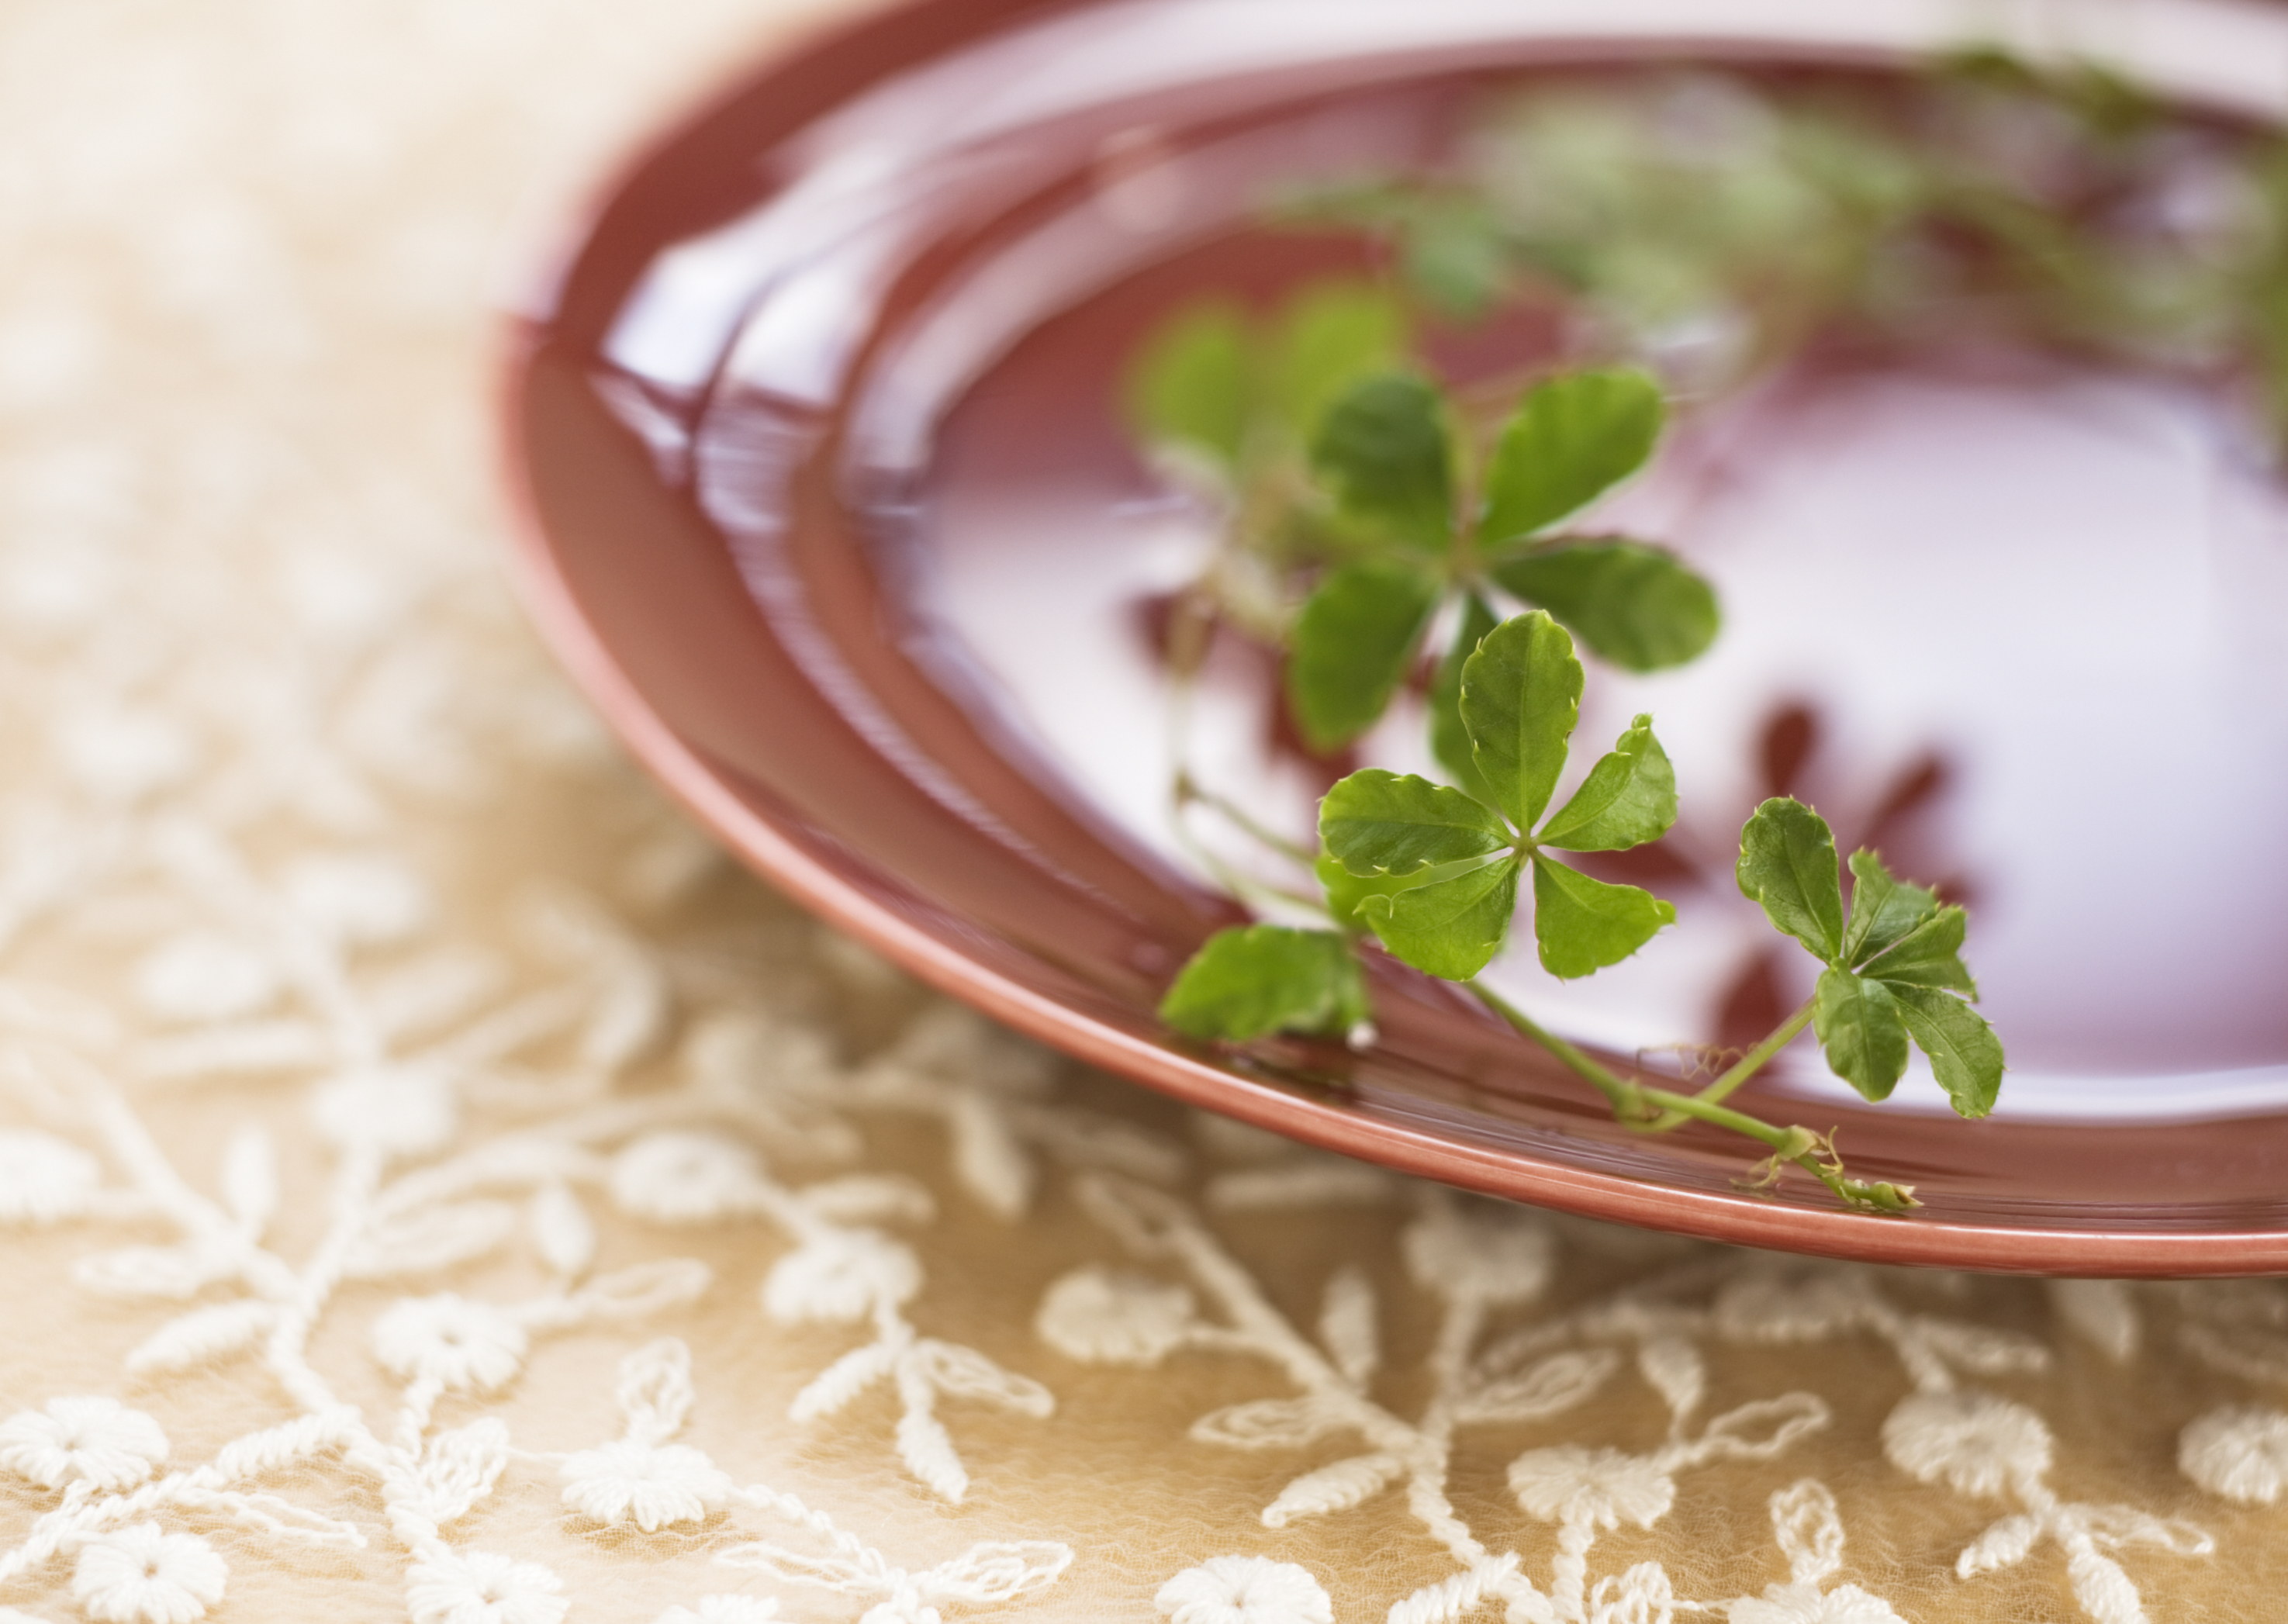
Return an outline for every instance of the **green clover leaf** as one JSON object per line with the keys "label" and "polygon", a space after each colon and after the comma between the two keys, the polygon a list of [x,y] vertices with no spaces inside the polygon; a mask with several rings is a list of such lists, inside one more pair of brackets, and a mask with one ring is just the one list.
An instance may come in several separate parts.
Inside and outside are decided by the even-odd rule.
{"label": "green clover leaf", "polygon": [[1251,452],[1291,456],[1302,447],[1336,392],[1362,376],[1394,367],[1408,350],[1407,321],[1402,303],[1386,289],[1354,279],[1334,279],[1307,285],[1285,302],[1270,321],[1255,322],[1231,299],[1211,299],[1180,309],[1146,337],[1128,368],[1124,385],[1126,416],[1135,438],[1148,445],[1180,447],[1208,457],[1235,484]]}
{"label": "green clover leaf", "polygon": [[1714,593],[1708,583],[1666,551],[1622,537],[1558,541],[1494,560],[1490,572],[1496,582],[1516,598],[1547,609],[1599,656],[1627,670],[1646,671],[1686,663],[1705,650],[1720,629],[1720,616]]}
{"label": "green clover leaf", "polygon": [[1796,939],[1824,963],[1839,956],[1844,935],[1844,910],[1836,848],[1829,825],[1815,812],[1791,798],[1768,799],[1756,810],[1743,830],[1735,875],[1742,893],[1760,903],[1775,927]]}
{"label": "green clover leaf", "polygon": [[1530,828],[1545,807],[1564,764],[1583,688],[1583,673],[1569,636],[1547,614],[1537,611],[1506,621],[1486,635],[1462,667],[1459,713],[1474,745],[1474,760],[1501,811],[1520,828]]}
{"label": "green clover leaf", "polygon": [[1286,673],[1287,695],[1300,732],[1313,749],[1333,750],[1373,724],[1407,674],[1416,647],[1442,591],[1437,578],[1402,560],[1370,558],[1343,566],[1326,575],[1305,603],[1296,623]]}
{"label": "green clover leaf", "polygon": [[1673,768],[1652,731],[1650,716],[1640,714],[1609,754],[1600,759],[1567,804],[1550,817],[1536,836],[1541,844],[1574,852],[1601,852],[1629,849],[1659,838],[1676,820],[1678,805]]}
{"label": "green clover leaf", "polygon": [[1265,343],[1264,392],[1267,404],[1299,438],[1306,438],[1323,418],[1331,400],[1364,376],[1390,369],[1408,350],[1408,324],[1402,305],[1388,290],[1367,282],[1336,279],[1307,286],[1283,305]]}
{"label": "green clover leaf", "polygon": [[1635,886],[1605,883],[1537,853],[1534,861],[1535,930],[1540,962],[1546,971],[1561,978],[1576,978],[1625,960],[1676,917],[1673,906]]}
{"label": "green clover leaf", "polygon": [[1492,809],[1464,793],[1412,774],[1398,775],[1381,769],[1364,769],[1337,782],[1322,800],[1319,831],[1324,849],[1353,875],[1407,875],[1429,867],[1488,857],[1510,846],[1513,836]]}
{"label": "green clover leaf", "polygon": [[1496,797],[1478,767],[1471,738],[1459,710],[1464,665],[1498,622],[1491,611],[1476,593],[1466,595],[1453,644],[1439,665],[1429,693],[1430,741],[1433,756],[1459,788],[1490,804]]}
{"label": "green clover leaf", "polygon": [[1313,468],[1326,483],[1342,513],[1426,553],[1442,553],[1451,545],[1454,497],[1453,450],[1442,394],[1432,383],[1416,374],[1399,372],[1373,376],[1354,384],[1332,400],[1313,438],[1310,451]]}
{"label": "green clover leaf", "polygon": [[1887,951],[1934,915],[1941,905],[1929,889],[1900,881],[1891,875],[1876,852],[1862,850],[1849,859],[1854,884],[1843,957],[1855,967]]}
{"label": "green clover leaf", "polygon": [[1516,907],[1520,863],[1514,856],[1475,867],[1459,875],[1388,895],[1370,895],[1361,899],[1357,911],[1393,954],[1416,969],[1446,979],[1467,980],[1478,974],[1502,950]]}
{"label": "green clover leaf", "polygon": [[1477,531],[1482,544],[1494,544],[1533,535],[1566,518],[1644,466],[1663,428],[1664,403],[1661,388],[1649,376],[1636,370],[1587,370],[1552,377],[1529,390],[1501,431],[1486,472],[1484,509]]}
{"label": "green clover leaf", "polygon": [[1331,917],[1339,929],[1355,932],[1371,928],[1360,915],[1360,906],[1369,896],[1388,896],[1427,883],[1441,874],[1441,868],[1425,868],[1402,875],[1378,874],[1359,875],[1351,874],[1332,854],[1323,850],[1313,868],[1320,883]]}
{"label": "green clover leaf", "polygon": [[1181,445],[1206,455],[1228,472],[1239,463],[1251,403],[1251,343],[1245,316],[1236,305],[1219,300],[1184,311],[1154,333],[1130,368],[1127,378],[1126,412],[1133,432],[1146,443]]}
{"label": "green clover leaf", "polygon": [[1888,949],[1865,963],[1864,973],[1895,984],[1910,984],[1958,992],[1975,1000],[1978,989],[1959,955],[1966,931],[1966,911],[1958,906],[1940,907],[1929,918]]}
{"label": "green clover leaf", "polygon": [[1412,371],[1358,372],[1359,362],[1389,331],[1363,295],[1330,295],[1293,316],[1293,349],[1307,360],[1322,344],[1336,360],[1294,360],[1298,377],[1347,376],[1344,387],[1304,381],[1281,386],[1293,411],[1326,402],[1310,438],[1312,468],[1327,489],[1353,562],[1322,576],[1296,621],[1287,669],[1288,690],[1307,741],[1323,752],[1355,738],[1380,716],[1411,666],[1421,635],[1440,603],[1458,590],[1464,614],[1432,701],[1433,752],[1472,793],[1486,792],[1456,718],[1456,670],[1495,622],[1482,594],[1492,584],[1550,612],[1595,652],[1630,669],[1652,669],[1696,657],[1715,635],[1719,618],[1712,590],[1665,551],[1618,538],[1520,540],[1515,526],[1534,529],[1565,515],[1642,464],[1659,431],[1663,409],[1657,388],[1641,373],[1579,372],[1550,379],[1529,392],[1502,432],[1488,472],[1480,519],[1458,535],[1458,442],[1448,425],[1458,414],[1435,384]]}
{"label": "green clover leaf", "polygon": [[1665,551],[1622,538],[1574,539],[1515,546],[1584,507],[1645,465],[1661,432],[1665,409],[1659,386],[1641,371],[1579,371],[1548,379],[1529,392],[1501,431],[1487,470],[1476,544],[1489,555],[1493,580],[1522,601],[1549,610],[1593,652],[1625,669],[1648,670],[1686,662],[1704,650],[1718,630],[1720,618],[1712,589]]}
{"label": "green clover leaf", "polygon": [[1259,924],[1219,931],[1188,961],[1160,1003],[1160,1018],[1177,1030],[1196,1038],[1244,1041],[1283,1032],[1340,1037],[1371,1018],[1361,969],[1347,940],[1338,933]]}
{"label": "green clover leaf", "polygon": [[1895,982],[1888,983],[1911,1035],[1931,1061],[1937,1080],[1958,1114],[1973,1119],[1987,1116],[1995,1105],[2006,1064],[2003,1048],[1990,1024],[1960,999],[1937,988]]}
{"label": "green clover leaf", "polygon": [[1795,938],[1826,964],[1816,988],[1813,1023],[1831,1068],[1871,1100],[1886,1098],[1905,1069],[1907,1040],[1924,1051],[1956,1112],[1966,1117],[1982,1117],[1993,1108],[2006,1066],[2004,1051],[1990,1026],[1965,1002],[1977,996],[1976,985],[1960,958],[1968,917],[1962,907],[1941,904],[1929,890],[1896,880],[1873,852],[1855,852],[1849,862],[1855,881],[1847,923],[1832,833],[1817,813],[1790,798],[1764,802],[1743,829],[1736,875],[1742,891],[1760,904],[1775,927]]}
{"label": "green clover leaf", "polygon": [[1887,1097],[1903,1073],[1908,1058],[1908,1034],[1896,1001],[1884,983],[1862,977],[1848,970],[1831,968],[1822,972],[1815,989],[1815,1031],[1832,1070],[1871,1102]]}

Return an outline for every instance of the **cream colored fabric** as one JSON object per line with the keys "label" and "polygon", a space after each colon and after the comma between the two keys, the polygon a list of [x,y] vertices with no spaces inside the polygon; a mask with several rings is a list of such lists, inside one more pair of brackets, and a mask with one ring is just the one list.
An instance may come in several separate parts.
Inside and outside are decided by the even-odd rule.
{"label": "cream colored fabric", "polygon": [[488,273],[531,253],[556,196],[649,115],[796,15],[765,0],[14,0],[0,12],[0,1620],[1174,1620],[1198,1624],[1474,1619],[1617,1624],[2273,1619],[2288,1585],[2288,1296],[2276,1287],[2065,1286],[1809,1265],[1500,1209],[1262,1139],[1072,1068],[926,996],[729,869],[615,752],[542,656],[500,586],[489,432]]}

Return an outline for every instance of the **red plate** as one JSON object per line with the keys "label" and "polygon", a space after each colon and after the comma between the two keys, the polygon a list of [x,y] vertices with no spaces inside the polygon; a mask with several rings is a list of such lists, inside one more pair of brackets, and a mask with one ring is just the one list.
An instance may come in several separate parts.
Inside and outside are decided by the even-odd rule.
{"label": "red plate", "polygon": [[[511,463],[527,512],[515,566],[544,636],[641,761],[733,850],[800,901],[936,986],[1064,1051],[1196,1105],[1381,1165],[1535,1204],[1733,1242],[1886,1262],[2107,1276],[2288,1272],[2288,1110],[2196,1121],[1984,1122],[1822,1101],[1861,1176],[1912,1182],[1927,1205],[1904,1220],[1839,1211],[1818,1191],[1742,1193],[1740,1142],[1692,1132],[1648,1141],[1618,1129],[1577,1081],[1448,987],[1397,970],[1377,975],[1383,1040],[1368,1054],[1294,1042],[1239,1059],[1170,1039],[1152,1012],[1176,965],[1236,911],[1100,815],[916,620],[933,483],[961,437],[963,402],[1005,355],[1029,353],[1034,379],[1094,367],[1151,301],[1109,297],[1058,327],[1038,290],[1153,283],[1151,233],[1212,234],[1264,165],[1414,151],[1478,76],[1651,51],[1866,65],[1927,38],[1939,8],[1911,4],[1712,6],[1673,0],[1527,8],[1470,0],[931,0],[872,16],[770,62],[665,136],[622,176],[511,345],[505,397]],[[2209,5],[2199,31],[2161,35],[2215,99],[2255,104],[2230,28],[2256,30],[2281,60],[2281,20]],[[1156,197],[1132,155],[1169,147],[1222,153],[1188,201]],[[1110,211],[1146,241],[1127,264],[1102,232],[1057,234],[1076,196],[1126,188]],[[1042,410],[1037,451],[1086,460],[1101,428]],[[1233,259],[1223,273],[1274,283],[1302,263]],[[935,320],[954,278],[967,289],[963,322]],[[985,264],[1005,267],[1006,297],[979,295]]]}

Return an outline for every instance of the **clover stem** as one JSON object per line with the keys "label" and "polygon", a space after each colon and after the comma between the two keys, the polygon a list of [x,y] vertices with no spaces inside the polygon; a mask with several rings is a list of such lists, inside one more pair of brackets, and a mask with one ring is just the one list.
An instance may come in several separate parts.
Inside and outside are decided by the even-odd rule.
{"label": "clover stem", "polygon": [[[1809,1025],[1815,1012],[1815,999],[1805,1002],[1729,1068],[1691,1097],[1715,1105],[1740,1088]],[[1647,1126],[1647,1131],[1662,1131],[1680,1125],[1686,1117],[1672,1108]]]}
{"label": "clover stem", "polygon": [[1521,1010],[1475,979],[1463,984],[1479,1001],[1524,1036],[1536,1042],[1602,1095],[1621,1118],[1641,1111],[1646,1097],[1637,1084],[1623,1080],[1574,1045],[1541,1027]]}
{"label": "clover stem", "polygon": [[1193,789],[1189,769],[1189,742],[1196,673],[1207,629],[1206,617],[1197,612],[1201,590],[1196,582],[1179,596],[1168,635],[1167,658],[1170,669],[1169,701],[1164,717],[1166,757],[1171,770],[1170,791],[1172,817],[1180,839],[1189,840],[1182,827],[1182,813]]}
{"label": "clover stem", "polygon": [[1207,868],[1214,879],[1234,896],[1262,902],[1278,902],[1330,918],[1333,917],[1323,899],[1299,890],[1291,890],[1247,875],[1219,858],[1196,839],[1187,836],[1182,844]]}
{"label": "clover stem", "polygon": [[1187,774],[1180,774],[1173,789],[1179,808],[1194,804],[1204,805],[1221,815],[1241,831],[1262,845],[1309,868],[1315,861],[1315,855],[1298,843],[1288,839],[1267,828],[1226,797],[1202,788]]}
{"label": "clover stem", "polygon": [[1184,849],[1221,885],[1233,895],[1259,902],[1276,901],[1332,918],[1322,897],[1299,890],[1293,890],[1247,875],[1212,850],[1192,832],[1181,814],[1182,809],[1199,795],[1187,776],[1180,773],[1174,788],[1177,815],[1172,820],[1174,833]]}
{"label": "clover stem", "polygon": [[1790,1162],[1810,1173],[1847,1205],[1856,1209],[1896,1213],[1916,1206],[1911,1187],[1848,1178],[1830,1136],[1823,1137],[1799,1126],[1778,1127],[1707,1099],[1706,1094],[1686,1096],[1640,1086],[1635,1091],[1646,1105],[1662,1108],[1663,1115],[1649,1124],[1622,1123],[1643,1132],[1661,1131],[1674,1121],[1693,1118],[1754,1139],[1774,1150],[1763,1178],[1750,1182],[1759,1188],[1774,1181],[1780,1163]]}
{"label": "clover stem", "polygon": [[[1677,1094],[1620,1078],[1571,1043],[1545,1030],[1519,1009],[1476,980],[1462,984],[1487,1007],[1521,1034],[1541,1046],[1609,1101],[1617,1121],[1634,1131],[1650,1133],[1694,1119],[1749,1137],[1772,1149],[1771,1168],[1789,1161],[1814,1176],[1839,1199],[1855,1209],[1897,1213],[1915,1205],[1911,1187],[1867,1183],[1846,1176],[1830,1140],[1797,1126],[1781,1128],[1722,1105],[1711,1097],[1720,1088],[1736,1087],[1801,1030],[1811,1018],[1810,1005],[1799,1011],[1723,1077],[1696,1096]],[[1660,1113],[1646,1121],[1648,1111]]]}
{"label": "clover stem", "polygon": [[1659,1131],[1669,1119],[1695,1119],[1752,1137],[1776,1150],[1785,1151],[1795,1142],[1789,1129],[1779,1128],[1732,1108],[1707,1101],[1704,1096],[1680,1095],[1639,1085],[1635,1092],[1645,1104],[1660,1107],[1664,1115],[1649,1122],[1627,1124],[1643,1132]]}

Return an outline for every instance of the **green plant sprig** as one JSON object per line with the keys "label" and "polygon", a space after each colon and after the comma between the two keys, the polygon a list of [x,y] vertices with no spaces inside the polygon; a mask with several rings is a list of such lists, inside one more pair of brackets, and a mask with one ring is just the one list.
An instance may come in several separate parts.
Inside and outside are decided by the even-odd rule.
{"label": "green plant sprig", "polygon": [[1259,321],[1230,302],[1211,301],[1182,308],[1148,336],[1127,375],[1126,413],[1152,462],[1204,502],[1216,518],[1216,546],[1175,606],[1165,652],[1179,683],[1189,682],[1218,620],[1282,648],[1289,705],[1307,745],[1324,753],[1348,743],[1377,721],[1410,671],[1442,604],[1463,600],[1453,666],[1491,622],[1490,595],[1548,608],[1601,657],[1631,669],[1655,669],[1694,658],[1716,634],[1719,611],[1710,586],[1664,549],[1623,536],[1558,536],[1553,528],[1642,467],[1661,432],[1665,411],[1659,387],[1641,372],[1578,372],[1549,378],[1490,416],[1474,393],[1451,394],[1408,361],[1410,317],[1394,294],[1370,283],[1331,281],[1306,288]]}
{"label": "green plant sprig", "polygon": [[[1639,371],[1582,371],[1541,378],[1498,421],[1482,421],[1402,355],[1405,323],[1387,297],[1354,284],[1310,289],[1261,323],[1225,305],[1192,309],[1156,333],[1131,376],[1130,413],[1160,463],[1212,496],[1221,518],[1212,560],[1178,606],[1169,661],[1176,686],[1173,798],[1180,831],[1228,891],[1267,908],[1319,912],[1323,927],[1260,923],[1219,932],[1183,967],[1160,1006],[1169,1026],[1196,1039],[1243,1043],[1284,1032],[1371,1043],[1375,1014],[1362,964],[1375,947],[1421,972],[1454,981],[1599,1092],[1630,1131],[1661,1134],[1694,1122],[1750,1137],[1765,1151],[1744,1182],[1763,1190],[1795,1167],[1855,1208],[1898,1214],[1915,1205],[1910,1187],[1851,1176],[1828,1132],[1761,1120],[1730,1099],[1809,1026],[1834,1070],[1870,1100],[1887,1097],[1919,1046],[1958,1113],[1974,1118],[1992,1108],[2004,1061],[1959,956],[1966,915],[1890,875],[1872,852],[1855,852],[1847,911],[1832,836],[1814,811],[1789,799],[1766,803],[1744,827],[1736,877],[1772,923],[1819,961],[1817,994],[1696,1093],[1666,1076],[1625,1075],[1537,1023],[1481,980],[1526,907],[1541,967],[1564,980],[1593,974],[1638,953],[1676,917],[1674,906],[1639,887],[1600,881],[1570,859],[1657,842],[1677,818],[1675,774],[1647,716],[1637,716],[1556,810],[1586,678],[1576,645],[1633,670],[1683,663],[1706,646],[1719,626],[1713,590],[1671,553],[1630,538],[1561,534],[1562,524],[1648,462],[1665,416],[1659,387]],[[1284,646],[1283,686],[1306,741],[1323,751],[1355,739],[1384,714],[1442,612],[1457,627],[1429,684],[1429,747],[1450,783],[1368,767],[1334,783],[1320,803],[1315,852],[1286,840],[1244,808],[1197,782],[1184,764],[1181,716],[1212,624],[1226,618]],[[1243,871],[1202,844],[1186,817],[1205,808],[1267,852],[1311,872],[1309,891]],[[1530,606],[1504,620],[1492,606],[1502,598]]]}
{"label": "green plant sprig", "polygon": [[1170,664],[1180,678],[1195,671],[1212,623],[1225,619],[1267,644],[1284,643],[1298,600],[1295,582],[1347,548],[1308,465],[1308,440],[1332,399],[1362,376],[1402,365],[1410,352],[1410,324],[1403,301],[1386,289],[1354,280],[1332,280],[1305,287],[1264,317],[1255,317],[1235,301],[1211,298],[1181,307],[1148,335],[1126,371],[1124,409],[1132,432],[1158,470],[1197,497],[1216,519],[1216,547],[1180,600],[1169,642]]}
{"label": "green plant sprig", "polygon": [[[1469,321],[1510,303],[1560,304],[1608,356],[1660,355],[1669,374],[1704,392],[1733,387],[1827,336],[1913,341],[1978,330],[2244,378],[2262,399],[2277,446],[2288,447],[2288,136],[2173,116],[2149,92],[2095,62],[2032,63],[1989,48],[1941,54],[1871,93],[1844,94],[1815,79],[1773,81],[1709,66],[1609,77],[1559,75],[1488,99],[1450,178],[1360,178],[1291,198],[1282,212],[1291,226],[1373,233],[1410,294],[1424,309]],[[2185,210],[2187,194],[2233,199],[2228,207]]]}
{"label": "green plant sprig", "polygon": [[1847,909],[1832,832],[1813,809],[1783,797],[1761,804],[1743,827],[1735,877],[1771,923],[1821,963],[1816,994],[1698,1093],[1680,1093],[1620,1074],[1537,1023],[1477,978],[1508,940],[1525,871],[1531,869],[1532,927],[1542,967],[1561,979],[1585,976],[1631,956],[1675,918],[1673,906],[1637,887],[1598,882],[1556,854],[1628,850],[1660,838],[1677,816],[1675,776],[1647,717],[1638,717],[1555,812],[1548,812],[1577,720],[1585,676],[1569,636],[1545,611],[1530,611],[1489,630],[1462,664],[1458,713],[1486,799],[1413,775],[1365,768],[1336,783],[1321,802],[1317,867],[1331,930],[1259,924],[1218,933],[1182,970],[1161,1006],[1163,1019],[1194,1037],[1242,1042],[1281,1031],[1349,1036],[1371,1025],[1371,1007],[1357,953],[1366,936],[1412,969],[1464,984],[1484,1005],[1601,1093],[1625,1126],[1653,1133],[1698,1121],[1753,1138],[1769,1150],[1749,1183],[1767,1188],[1787,1165],[1800,1167],[1855,1208],[1895,1214],[1914,1204],[1911,1187],[1851,1177],[1829,1133],[1763,1121],[1725,1102],[1810,1026],[1833,1070],[1869,1100],[1887,1098],[1905,1070],[1910,1042],[1925,1052],[1957,1113],[1975,1119],[1992,1110],[2005,1063],[2000,1042],[1968,1003],[1977,989],[1960,957],[1967,916],[1925,888],[1895,879],[1873,852],[1855,852]]}
{"label": "green plant sprig", "polygon": [[1480,466],[1452,398],[1419,372],[1390,371],[1362,378],[1332,400],[1309,446],[1313,469],[1362,546],[1318,581],[1297,615],[1286,677],[1288,697],[1306,740],[1323,751],[1347,742],[1376,723],[1410,669],[1440,606],[1460,598],[1461,622],[1447,666],[1457,666],[1492,622],[1491,592],[1547,610],[1608,661],[1641,672],[1683,663],[1701,654],[1715,636],[1720,620],[1713,590],[1669,551],[1625,536],[1556,535],[1561,524],[1644,467],[1658,439],[1665,412],[1660,387],[1641,371],[1586,369],[1552,376],[1529,388],[1498,427]]}
{"label": "green plant sprig", "polygon": [[[1576,1046],[1550,1033],[1492,990],[1473,982],[1472,993],[1521,1034],[1539,1043],[1607,1097],[1621,1124],[1639,1131],[1662,1132],[1695,1120],[1747,1137],[1770,1147],[1771,1153],[1758,1162],[1740,1182],[1744,1187],[1761,1192],[1776,1184],[1786,1165],[1796,1165],[1811,1174],[1849,1207],[1896,1215],[1918,1206],[1911,1185],[1850,1177],[1834,1145],[1834,1133],[1823,1135],[1799,1124],[1779,1126],[1722,1105],[1713,1088],[1687,1096],[1618,1077]],[[1791,1016],[1733,1068],[1735,1088],[1802,1031],[1802,1019]]]}

